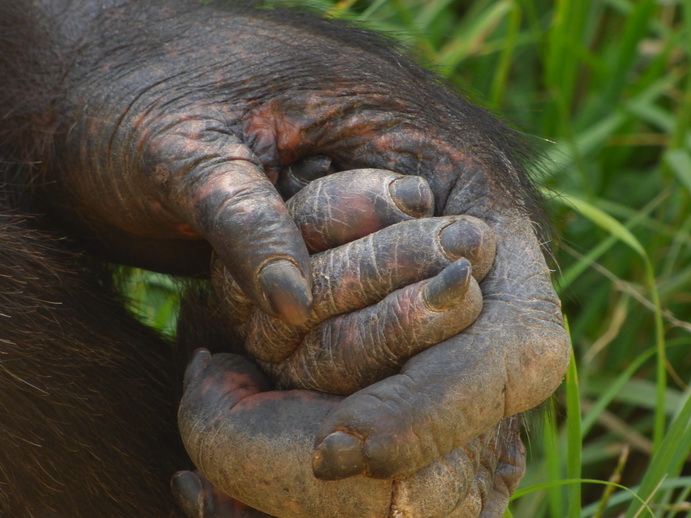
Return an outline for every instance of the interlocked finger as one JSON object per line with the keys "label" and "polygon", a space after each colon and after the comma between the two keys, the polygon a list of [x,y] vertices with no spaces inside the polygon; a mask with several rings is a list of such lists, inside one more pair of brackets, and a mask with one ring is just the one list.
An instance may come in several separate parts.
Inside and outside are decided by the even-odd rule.
{"label": "interlocked finger", "polygon": [[311,329],[291,356],[279,363],[259,362],[280,387],[313,389],[331,393],[347,395],[396,372],[407,359],[421,351],[458,333],[475,321],[482,308],[482,298],[479,286],[471,275],[471,264],[465,259],[458,259],[432,279],[411,285],[392,293],[376,304],[355,312],[329,319]]}
{"label": "interlocked finger", "polygon": [[[331,174],[330,161],[324,157],[313,157],[288,168],[278,183],[291,183],[284,190],[284,194],[296,194],[286,204],[288,212],[299,229],[308,250],[312,253],[343,245],[396,223],[433,214],[434,206],[433,196],[426,181],[420,177],[404,176],[390,171],[371,169],[347,171]],[[214,283],[219,299],[225,302],[230,322],[235,325],[246,320],[255,304],[240,287],[244,284],[226,268],[227,262],[221,260],[219,255],[215,255],[212,265]],[[295,179],[294,168],[301,172],[299,182]],[[298,193],[294,191],[299,187],[303,188]],[[318,177],[328,173],[329,177]]]}
{"label": "interlocked finger", "polygon": [[[479,280],[483,272],[478,273],[475,264],[480,264],[480,269],[486,269],[485,263],[491,263],[494,253],[494,242],[488,227],[481,221],[473,217],[453,216],[444,218],[430,218],[399,223],[346,245],[312,256],[313,298],[313,313],[304,326],[292,326],[255,310],[241,328],[248,352],[260,360],[273,363],[285,360],[296,350],[310,330],[325,320],[376,304],[393,291],[413,283],[433,277],[459,258],[480,258],[476,263],[471,260],[473,277]],[[238,297],[230,290],[226,294],[228,301]],[[352,317],[361,321],[366,317]],[[226,309],[233,312],[232,306]]]}

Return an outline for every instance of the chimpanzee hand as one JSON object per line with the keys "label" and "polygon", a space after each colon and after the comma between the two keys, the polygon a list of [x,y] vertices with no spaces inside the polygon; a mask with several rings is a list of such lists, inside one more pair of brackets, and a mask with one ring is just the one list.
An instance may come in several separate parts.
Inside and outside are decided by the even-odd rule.
{"label": "chimpanzee hand", "polygon": [[[481,294],[477,283],[483,279],[494,260],[495,242],[487,225],[474,217],[460,216],[414,220],[410,214],[432,215],[432,195],[423,178],[407,177],[381,170],[361,170],[338,173],[315,181],[288,201],[288,208],[311,251],[326,250],[312,256],[314,312],[304,325],[292,326],[252,308],[230,272],[218,261],[212,279],[221,303],[218,309],[235,332],[240,331],[245,348],[281,388],[305,388],[333,394],[349,394],[396,372],[406,360],[430,346],[459,333],[476,319],[481,309]],[[324,249],[350,242],[349,246]],[[420,213],[420,206],[427,207],[426,213]],[[405,219],[409,221],[389,226]]]}
{"label": "chimpanzee hand", "polygon": [[[349,393],[391,373],[411,355],[462,330],[476,318],[481,306],[479,288],[469,272],[470,258],[474,274],[480,281],[491,265],[494,254],[493,234],[485,224],[471,217],[445,217],[395,223],[410,218],[411,208],[432,197],[424,180],[376,170],[347,171],[315,181],[289,201],[288,207],[312,250],[349,241],[380,227],[392,226],[351,243],[312,256],[315,309],[308,326],[289,326],[256,310],[250,314],[247,302],[237,288],[221,291],[221,306],[194,316],[206,328],[215,324],[202,321],[242,321],[245,347],[264,360],[260,364],[285,387],[307,387],[325,392]],[[412,474],[383,482],[361,477],[332,483],[315,479],[308,466],[317,425],[342,398],[300,390],[268,392],[268,384],[246,359],[230,355],[198,353],[188,371],[179,417],[182,436],[193,459],[216,488],[198,474],[180,473],[174,480],[175,490],[188,516],[236,517],[239,505],[219,490],[276,516],[386,517],[393,511],[409,516],[473,516],[503,510],[509,493],[521,476],[523,456],[514,422],[477,439]],[[228,275],[219,267],[214,281],[226,287]],[[328,459],[352,470],[351,458]],[[408,284],[437,274],[431,281]],[[255,511],[244,510],[242,516],[255,516]]]}
{"label": "chimpanzee hand", "polygon": [[464,100],[371,34],[314,18],[277,11],[231,7],[229,12],[181,1],[85,0],[78,2],[36,2],[46,13],[29,50],[57,91],[45,111],[31,116],[46,126],[40,136],[55,135],[49,154],[37,157],[47,172],[44,192],[87,233],[104,244],[112,257],[166,270],[204,271],[207,255],[201,238],[208,240],[255,303],[290,322],[304,322],[309,309],[308,255],[282,204],[262,175],[273,181],[288,165],[326,156],[334,171],[373,167],[426,178],[435,196],[436,215],[471,215],[488,223],[498,241],[495,264],[483,281],[483,312],[473,326],[408,360],[400,373],[360,390],[333,408],[318,430],[315,472],[320,478],[337,479],[354,474],[339,461],[346,454],[363,474],[385,478],[414,471],[490,430],[502,419],[532,407],[550,395],[560,382],[570,355],[559,306],[531,219],[531,188],[520,165],[521,147],[508,129]]}
{"label": "chimpanzee hand", "polygon": [[[483,312],[470,328],[410,358],[399,373],[354,393],[334,408],[322,424],[317,435],[315,473],[323,479],[337,479],[353,475],[353,464],[364,475],[385,478],[413,472],[493,428],[503,418],[527,410],[547,398],[559,384],[569,359],[569,346],[556,296],[531,217],[531,189],[519,160],[522,149],[508,129],[464,100],[370,34],[306,16],[289,16],[280,11],[234,11],[230,17],[201,10],[177,18],[179,35],[163,54],[171,59],[172,47],[195,57],[198,66],[191,72],[180,71],[186,106],[199,106],[199,97],[213,99],[213,113],[223,113],[226,121],[233,121],[266,170],[276,172],[284,166],[319,156],[328,157],[335,171],[372,167],[425,177],[434,193],[436,215],[470,215],[490,225],[498,242],[494,265],[483,281]],[[169,110],[176,102],[154,104],[159,111]],[[347,468],[338,460],[345,456],[353,461]],[[160,86],[156,86],[154,99],[161,96]],[[166,12],[167,23],[175,12]]]}
{"label": "chimpanzee hand", "polygon": [[[311,471],[312,440],[322,419],[342,403],[340,397],[305,390],[271,391],[268,382],[249,360],[238,355],[218,354],[212,357],[204,349],[195,355],[186,375],[186,390],[180,412],[183,435],[188,439],[187,446],[198,467],[218,486],[213,486],[200,473],[180,472],[173,478],[173,490],[188,518],[222,518],[279,516],[285,518],[329,517],[334,518],[379,518],[398,517],[421,518],[500,518],[525,469],[525,453],[519,437],[519,417],[507,418],[493,429],[413,473],[390,480],[379,480],[362,476],[356,476],[337,481],[316,480]],[[343,467],[351,467],[346,456],[338,460]],[[221,489],[239,499],[230,498]]]}

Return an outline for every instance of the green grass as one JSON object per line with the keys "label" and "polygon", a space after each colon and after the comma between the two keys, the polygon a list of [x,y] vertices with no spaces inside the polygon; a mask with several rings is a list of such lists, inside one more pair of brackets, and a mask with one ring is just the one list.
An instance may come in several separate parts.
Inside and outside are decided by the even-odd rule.
{"label": "green grass", "polygon": [[395,0],[319,1],[311,2],[334,15],[351,18],[399,37],[423,60],[454,84],[458,84],[521,128],[545,154],[541,183],[545,186],[560,242],[557,253],[560,270],[556,276],[574,347],[574,360],[551,413],[529,428],[529,468],[506,516],[533,518],[647,516],[667,518],[691,515],[691,255],[691,0]]}

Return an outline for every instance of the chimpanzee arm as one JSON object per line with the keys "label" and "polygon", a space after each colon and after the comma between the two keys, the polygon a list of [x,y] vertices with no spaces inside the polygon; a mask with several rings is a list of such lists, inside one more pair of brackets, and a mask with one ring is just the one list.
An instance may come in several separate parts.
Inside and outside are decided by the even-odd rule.
{"label": "chimpanzee arm", "polygon": [[[317,446],[316,474],[327,479],[348,475],[327,459],[338,459],[340,448],[360,444],[362,472],[382,478],[423,466],[492,427],[500,419],[534,406],[550,394],[561,380],[568,358],[568,344],[556,298],[530,217],[530,188],[515,156],[519,153],[507,128],[461,99],[373,35],[307,16],[232,6],[228,12],[181,2],[87,1],[35,2],[43,15],[24,48],[47,40],[49,60],[41,56],[57,92],[28,125],[53,136],[46,155],[33,156],[46,161],[45,179],[55,181],[52,202],[86,231],[132,262],[159,262],[160,268],[187,261],[203,269],[179,244],[186,238],[207,238],[261,307],[294,322],[305,319],[307,257],[278,200],[261,174],[273,181],[286,165],[317,155],[329,157],[335,170],[374,167],[426,177],[434,193],[438,214],[468,214],[487,221],[498,239],[495,266],[483,283],[484,310],[475,326],[411,359],[401,373],[354,394],[336,407],[322,425]],[[269,261],[286,259],[303,273],[287,267],[278,284],[289,297],[283,308],[271,303],[281,297],[262,295],[260,269]]]}

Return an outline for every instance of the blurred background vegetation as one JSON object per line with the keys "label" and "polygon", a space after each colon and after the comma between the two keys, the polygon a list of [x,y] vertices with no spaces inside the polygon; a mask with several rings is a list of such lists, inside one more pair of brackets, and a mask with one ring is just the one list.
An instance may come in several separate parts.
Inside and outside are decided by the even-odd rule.
{"label": "blurred background vegetation", "polygon": [[[559,239],[556,251],[559,270],[555,275],[573,340],[575,361],[547,416],[527,424],[528,470],[506,516],[533,518],[640,516],[672,517],[691,516],[691,147],[691,0],[317,0],[309,3],[332,16],[352,19],[400,39],[423,63],[519,128],[545,154],[541,176]],[[130,278],[130,290],[145,318],[167,332],[173,332],[175,304],[167,278],[142,274],[148,282],[137,276]]]}

